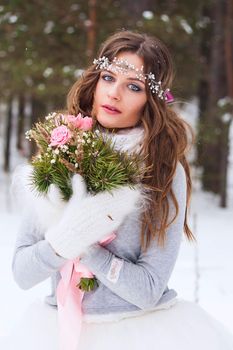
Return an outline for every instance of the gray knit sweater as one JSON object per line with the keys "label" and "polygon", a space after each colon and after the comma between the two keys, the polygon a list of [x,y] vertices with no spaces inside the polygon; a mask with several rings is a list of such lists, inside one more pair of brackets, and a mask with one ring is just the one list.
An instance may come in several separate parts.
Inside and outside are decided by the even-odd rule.
{"label": "gray knit sweater", "polygon": [[[99,286],[94,291],[84,293],[82,305],[84,315],[118,313],[153,309],[158,305],[168,302],[176,296],[176,292],[167,286],[170,277],[176,261],[182,237],[186,202],[186,179],[183,167],[179,163],[172,184],[179,206],[179,213],[176,219],[169,227],[167,231],[167,238],[164,247],[159,246],[154,239],[146,252],[142,252],[140,246],[140,234],[141,230],[140,215],[138,211],[128,216],[118,230],[116,238],[105,247],[95,244],[88,251],[80,261],[89,268],[99,281]],[[44,238],[44,234],[39,227],[35,213],[29,211],[24,216],[18,233],[13,261],[13,272],[15,280],[21,288],[28,289],[50,277],[52,278],[52,294],[45,299],[52,305],[56,305],[56,287],[60,278],[59,269],[67,262],[64,258],[57,256],[49,244]],[[174,208],[170,200],[170,215],[173,216]]]}

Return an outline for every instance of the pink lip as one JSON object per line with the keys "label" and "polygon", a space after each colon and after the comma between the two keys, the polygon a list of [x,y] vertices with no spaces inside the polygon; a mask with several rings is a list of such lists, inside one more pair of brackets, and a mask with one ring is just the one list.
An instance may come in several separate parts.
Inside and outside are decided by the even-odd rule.
{"label": "pink lip", "polygon": [[120,111],[116,108],[110,105],[103,105],[101,106],[107,113],[112,114],[118,114],[122,112]]}

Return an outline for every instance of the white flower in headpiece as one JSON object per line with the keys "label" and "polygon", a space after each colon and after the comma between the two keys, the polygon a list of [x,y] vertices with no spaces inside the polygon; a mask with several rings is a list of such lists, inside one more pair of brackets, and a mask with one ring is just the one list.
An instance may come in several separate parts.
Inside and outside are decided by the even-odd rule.
{"label": "white flower in headpiece", "polygon": [[96,70],[98,68],[103,69],[107,69],[109,67],[110,63],[108,58],[104,56],[98,59],[94,59],[93,64],[97,65],[96,66]]}
{"label": "white flower in headpiece", "polygon": [[140,69],[132,64],[126,60],[122,59],[119,59],[115,56],[111,62],[106,56],[103,56],[97,59],[94,59],[93,64],[97,65],[96,66],[96,69],[108,70],[114,72],[123,74],[127,75],[130,69],[131,72],[132,70],[136,72],[136,78],[142,81],[147,80],[149,88],[150,88],[151,92],[156,94],[159,98],[163,100],[167,100],[166,95],[166,91],[169,89],[163,90],[161,81],[156,81],[156,78],[154,73],[150,72],[148,74],[144,74],[143,71],[143,67],[142,65]]}

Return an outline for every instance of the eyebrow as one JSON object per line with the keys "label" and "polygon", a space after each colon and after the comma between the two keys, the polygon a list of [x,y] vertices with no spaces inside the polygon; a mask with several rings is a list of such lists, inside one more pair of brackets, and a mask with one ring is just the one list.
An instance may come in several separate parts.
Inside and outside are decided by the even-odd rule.
{"label": "eyebrow", "polygon": [[[136,81],[140,82],[145,85],[145,82],[135,77],[129,77],[126,79],[132,81]],[[110,73],[116,76],[116,74],[110,70],[104,70],[102,71]]]}
{"label": "eyebrow", "polygon": [[145,86],[145,82],[137,78],[130,77],[126,79],[128,80],[132,80],[130,81],[134,80],[138,81],[144,84]]}

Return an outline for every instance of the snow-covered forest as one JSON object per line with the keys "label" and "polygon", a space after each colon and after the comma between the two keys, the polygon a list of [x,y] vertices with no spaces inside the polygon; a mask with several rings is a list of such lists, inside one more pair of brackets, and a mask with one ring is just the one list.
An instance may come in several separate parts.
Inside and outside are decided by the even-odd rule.
{"label": "snow-covered forest", "polygon": [[233,114],[233,11],[232,0],[208,2],[201,0],[195,2],[167,0],[159,2],[150,0],[138,1],[127,0],[123,1],[66,1],[54,0],[47,2],[42,0],[33,2],[17,1],[3,1],[0,6],[0,30],[1,36],[0,59],[0,211],[0,261],[1,265],[0,336],[8,336],[35,300],[42,300],[49,292],[49,280],[27,291],[20,290],[13,280],[11,269],[11,261],[20,218],[9,192],[12,173],[16,165],[26,163],[35,151],[35,147],[27,142],[24,135],[33,123],[50,111],[64,108],[68,89],[95,56],[99,43],[114,31],[124,28],[150,33],[159,37],[168,45],[174,58],[176,74],[172,92],[175,97],[174,107],[180,112],[181,116],[193,126],[196,134],[196,140],[190,155],[190,161],[194,186],[190,212],[190,224],[197,241],[191,244],[184,238],[179,256],[169,286],[178,292],[179,297],[199,303],[202,307],[219,320],[233,333],[233,284],[231,274],[233,263],[233,128],[232,124]]}

